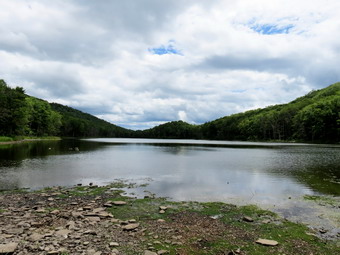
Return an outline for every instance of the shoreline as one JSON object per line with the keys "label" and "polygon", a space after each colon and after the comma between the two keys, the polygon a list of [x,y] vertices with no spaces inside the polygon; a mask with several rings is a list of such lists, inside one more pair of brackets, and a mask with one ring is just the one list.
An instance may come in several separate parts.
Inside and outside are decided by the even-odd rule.
{"label": "shoreline", "polygon": [[25,139],[14,141],[0,142],[0,145],[17,144],[26,142],[43,141],[47,141],[51,140],[49,141],[56,140],[60,140],[63,138],[57,137],[53,138],[42,138],[32,139],[34,138],[30,139]]}
{"label": "shoreline", "polygon": [[[302,254],[335,254],[340,246],[340,233],[336,240],[319,239],[322,231],[313,231],[302,224],[293,223],[284,219],[269,211],[263,210],[253,206],[239,206],[223,203],[175,202],[162,198],[151,196],[146,196],[140,199],[134,197],[126,196],[123,189],[130,189],[132,184],[118,182],[105,186],[95,186],[56,187],[33,191],[12,191],[0,192],[0,241],[0,255],[2,247],[11,243],[14,248],[13,254],[97,254],[105,255],[112,254],[143,254],[147,255],[174,254],[296,254],[297,250]],[[271,240],[270,244],[261,244],[260,239]]]}

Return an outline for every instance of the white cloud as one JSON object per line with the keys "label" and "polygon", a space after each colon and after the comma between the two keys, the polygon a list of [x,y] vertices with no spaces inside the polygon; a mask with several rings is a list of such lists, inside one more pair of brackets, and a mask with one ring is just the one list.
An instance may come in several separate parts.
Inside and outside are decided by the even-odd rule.
{"label": "white cloud", "polygon": [[[316,1],[306,1],[279,0],[271,1],[258,0],[228,1],[216,0],[212,1],[176,0],[166,2],[157,0],[95,2],[90,0],[22,1],[16,0],[10,1],[0,0],[0,76],[12,86],[23,86],[28,94],[75,107],[126,127],[145,128],[168,121],[181,119],[193,123],[200,123],[241,111],[289,101],[312,90],[324,87],[340,80],[339,64],[340,60],[340,20],[339,16],[340,2],[336,0]],[[289,26],[289,30],[283,32],[279,30]],[[266,27],[272,32],[263,32]]]}

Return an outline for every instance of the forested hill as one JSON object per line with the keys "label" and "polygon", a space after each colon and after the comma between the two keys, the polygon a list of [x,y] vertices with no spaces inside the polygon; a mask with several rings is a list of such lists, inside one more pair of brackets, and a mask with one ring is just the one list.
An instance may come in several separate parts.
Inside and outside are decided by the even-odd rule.
{"label": "forested hill", "polygon": [[138,135],[142,137],[155,138],[181,138],[204,139],[227,140],[242,140],[265,141],[273,140],[288,141],[302,141],[315,142],[340,143],[340,83],[336,83],[326,88],[311,92],[306,95],[286,104],[271,106],[261,109],[253,110],[228,116],[200,125],[191,125],[181,121],[171,122],[143,131],[139,131]]}
{"label": "forested hill", "polygon": [[95,117],[91,115],[60,104],[50,104],[46,101],[26,95],[21,87],[11,88],[2,80],[0,80],[0,136],[57,136],[88,137],[129,137],[132,131],[117,126]]}
{"label": "forested hill", "polygon": [[287,104],[270,106],[262,109],[253,110],[228,116],[200,125],[193,125],[180,121],[173,121],[145,130],[133,131],[115,125],[88,114],[60,104],[52,103],[26,95],[21,87],[10,88],[4,81],[0,79],[0,136],[42,136],[51,135],[75,137],[125,137],[158,138],[199,139],[268,141],[272,140],[283,141],[298,141],[332,143],[340,143],[340,82],[326,88],[311,92]]}
{"label": "forested hill", "polygon": [[50,104],[54,111],[59,113],[62,117],[62,124],[60,128],[60,133],[62,136],[77,137],[130,137],[133,131],[117,126],[87,113],[85,113],[70,107],[55,103]]}

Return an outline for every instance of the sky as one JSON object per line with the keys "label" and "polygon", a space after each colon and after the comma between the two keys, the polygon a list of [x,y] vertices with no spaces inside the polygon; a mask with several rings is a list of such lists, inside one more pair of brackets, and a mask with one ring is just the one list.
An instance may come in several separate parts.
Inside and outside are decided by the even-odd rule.
{"label": "sky", "polygon": [[10,87],[22,86],[27,94],[53,102],[64,104],[89,113],[123,127],[134,129],[145,129],[170,121],[181,120],[194,124],[199,124],[232,114],[276,104],[287,103],[315,89],[323,88],[340,80],[340,0],[208,0],[100,0],[0,0],[0,79],[4,79]]}

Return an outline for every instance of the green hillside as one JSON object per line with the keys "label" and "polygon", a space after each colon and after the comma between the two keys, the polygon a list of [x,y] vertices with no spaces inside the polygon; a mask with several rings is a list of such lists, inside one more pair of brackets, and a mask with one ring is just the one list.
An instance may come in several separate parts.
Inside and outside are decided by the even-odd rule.
{"label": "green hillside", "polygon": [[132,131],[117,126],[86,113],[74,109],[69,107],[54,103],[51,104],[46,101],[26,95],[23,89],[19,87],[11,88],[2,80],[0,80],[0,136],[8,136],[12,137],[17,136],[55,136],[88,137],[128,137]]}
{"label": "green hillside", "polygon": [[253,110],[228,116],[200,125],[192,125],[180,121],[167,123],[138,133],[140,137],[159,138],[178,138],[201,139],[224,140],[238,140],[269,141],[273,140],[282,141],[302,141],[315,142],[340,143],[340,83],[336,83],[326,88],[311,92],[306,95],[286,104],[270,106],[262,109]]}
{"label": "green hillside", "polygon": [[320,90],[314,91],[287,104],[271,106],[261,109],[254,110],[225,117],[206,123],[201,126],[202,137],[209,139],[236,140],[294,140],[318,142],[331,142],[335,143],[339,142],[340,134],[340,83],[336,83],[326,88]]}
{"label": "green hillside", "polygon": [[173,121],[145,130],[133,131],[115,125],[91,115],[69,107],[54,103],[49,103],[43,100],[26,95],[21,87],[10,88],[4,81],[0,79],[0,136],[19,136],[23,135],[34,136],[47,136],[54,135],[72,137],[124,137],[157,138],[198,139],[228,140],[277,141],[299,141],[329,143],[340,143],[340,83],[333,84],[323,89],[311,92],[287,104],[276,105],[231,115],[200,125],[193,125],[180,121]]}
{"label": "green hillside", "polygon": [[132,131],[115,125],[91,115],[72,108],[70,107],[55,103],[50,104],[54,111],[59,113],[62,117],[60,131],[60,135],[64,136],[73,137],[127,137],[131,136]]}

